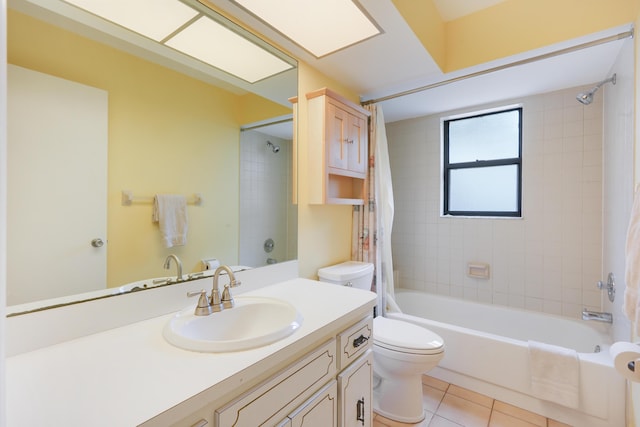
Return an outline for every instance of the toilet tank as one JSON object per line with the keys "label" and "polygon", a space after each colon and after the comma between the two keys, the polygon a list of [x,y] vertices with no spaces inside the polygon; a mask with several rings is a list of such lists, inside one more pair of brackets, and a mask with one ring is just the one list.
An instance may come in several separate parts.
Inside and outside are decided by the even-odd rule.
{"label": "toilet tank", "polygon": [[373,278],[374,269],[374,265],[370,263],[352,261],[348,261],[342,263],[322,268],[318,270],[318,274],[320,281],[347,286],[351,286],[355,288],[366,290],[370,290]]}

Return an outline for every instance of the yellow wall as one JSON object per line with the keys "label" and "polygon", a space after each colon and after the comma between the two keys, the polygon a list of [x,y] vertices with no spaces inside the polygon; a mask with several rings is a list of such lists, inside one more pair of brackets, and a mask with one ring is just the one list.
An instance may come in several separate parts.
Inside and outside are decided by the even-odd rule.
{"label": "yellow wall", "polygon": [[[450,72],[600,31],[614,27],[634,22],[639,10],[638,0],[609,0],[605,1],[589,0],[508,0],[491,7],[445,23],[442,35],[442,22],[432,15],[436,13],[431,0],[424,2],[405,0],[394,0],[394,3],[407,22],[412,26],[414,32],[444,72]],[[423,3],[431,3],[429,7]]]}
{"label": "yellow wall", "polygon": [[317,278],[317,269],[329,265],[351,259],[351,233],[352,207],[340,205],[312,205],[308,204],[309,197],[308,190],[307,162],[320,161],[316,159],[309,159],[307,145],[307,101],[304,94],[323,87],[328,87],[354,102],[359,102],[358,95],[340,83],[330,79],[317,71],[305,63],[299,62],[298,101],[298,160],[299,164],[298,173],[298,252],[300,277]]}
{"label": "yellow wall", "polygon": [[[247,108],[254,95],[239,96],[44,23],[9,9],[8,42],[8,62],[38,71],[106,90],[109,94],[108,203],[108,285],[115,286],[143,278],[167,275],[161,264],[168,253],[175,253],[182,259],[185,272],[199,270],[198,260],[215,256],[225,263],[234,264],[238,263],[239,155],[239,128],[241,124],[290,113],[289,109],[262,99],[259,108]],[[152,204],[121,205],[121,191],[127,189],[140,196],[151,196],[158,193],[202,194],[204,201],[201,207],[189,206],[189,232],[187,246],[168,249],[164,248],[157,225],[151,222]]]}

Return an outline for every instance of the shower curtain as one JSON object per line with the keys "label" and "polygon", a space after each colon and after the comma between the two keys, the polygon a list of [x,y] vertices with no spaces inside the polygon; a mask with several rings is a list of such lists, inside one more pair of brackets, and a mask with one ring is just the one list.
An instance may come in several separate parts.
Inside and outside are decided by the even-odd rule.
{"label": "shower curtain", "polygon": [[378,294],[377,304],[382,315],[386,312],[387,300],[387,294],[393,299],[393,266],[391,244],[391,235],[394,211],[393,193],[384,118],[381,105],[373,104],[364,107],[371,112],[369,140],[368,185],[366,190],[364,206],[353,206],[352,260],[367,262],[375,264],[375,278],[371,289]]}

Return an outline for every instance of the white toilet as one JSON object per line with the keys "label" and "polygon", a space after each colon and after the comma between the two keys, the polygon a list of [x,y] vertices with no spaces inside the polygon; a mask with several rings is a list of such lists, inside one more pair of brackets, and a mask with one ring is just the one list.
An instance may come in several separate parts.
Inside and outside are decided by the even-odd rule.
{"label": "white toilet", "polygon": [[[444,355],[444,343],[441,337],[425,328],[403,321],[377,316],[373,322],[373,346],[375,383],[374,388],[374,411],[385,417],[399,422],[414,423],[422,421],[424,416],[421,375],[436,366]],[[374,269],[374,264],[351,261],[323,268],[317,272],[321,281],[352,287],[370,291]]]}

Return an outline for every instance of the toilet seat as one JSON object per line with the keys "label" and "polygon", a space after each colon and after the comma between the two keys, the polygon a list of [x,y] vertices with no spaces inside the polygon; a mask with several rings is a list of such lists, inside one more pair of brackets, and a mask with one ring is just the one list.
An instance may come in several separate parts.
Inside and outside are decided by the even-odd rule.
{"label": "toilet seat", "polygon": [[389,350],[404,353],[423,355],[432,355],[439,354],[444,352],[444,343],[443,339],[432,331],[410,323],[394,319],[390,319],[378,316],[374,320],[374,330],[373,334],[374,342],[374,346],[378,346]]}

